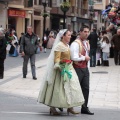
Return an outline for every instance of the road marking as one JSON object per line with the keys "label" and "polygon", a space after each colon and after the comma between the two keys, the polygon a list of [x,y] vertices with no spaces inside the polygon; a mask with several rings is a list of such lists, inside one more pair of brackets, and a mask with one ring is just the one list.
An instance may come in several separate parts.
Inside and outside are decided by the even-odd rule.
{"label": "road marking", "polygon": [[12,111],[14,112],[6,111],[0,111],[0,113],[9,114],[43,114],[41,115],[46,114],[50,114],[48,113],[44,113],[32,112],[20,112]]}
{"label": "road marking", "polygon": [[[6,111],[0,111],[0,113],[5,114],[23,114],[36,115],[50,115],[50,113],[48,112],[40,112],[42,113],[36,112],[20,112],[12,111],[14,112]],[[61,115],[65,115],[67,114],[62,112]],[[76,114],[76,116],[77,116],[77,115]]]}

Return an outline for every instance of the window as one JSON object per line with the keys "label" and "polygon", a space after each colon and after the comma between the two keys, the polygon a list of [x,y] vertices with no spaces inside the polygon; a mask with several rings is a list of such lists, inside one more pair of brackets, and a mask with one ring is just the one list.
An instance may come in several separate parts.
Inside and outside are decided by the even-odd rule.
{"label": "window", "polygon": [[42,0],[39,0],[39,5],[42,5]]}
{"label": "window", "polygon": [[98,3],[102,3],[102,0],[96,0],[93,2]]}
{"label": "window", "polygon": [[34,5],[37,5],[37,0],[34,0]]}
{"label": "window", "polygon": [[33,5],[33,0],[28,0],[28,7],[32,7]]}

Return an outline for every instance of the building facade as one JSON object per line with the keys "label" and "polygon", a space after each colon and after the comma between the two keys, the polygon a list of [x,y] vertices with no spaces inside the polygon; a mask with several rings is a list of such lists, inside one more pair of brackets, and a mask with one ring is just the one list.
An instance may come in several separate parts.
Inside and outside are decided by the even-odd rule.
{"label": "building facade", "polygon": [[102,10],[105,10],[107,5],[112,1],[108,0],[95,0],[94,3],[94,10],[95,12],[94,11],[95,15],[94,19],[95,17],[94,22],[94,26],[98,29],[102,29],[100,30],[104,29],[105,29],[106,24],[105,26],[106,22],[104,18],[101,13],[102,13]]}
{"label": "building facade", "polygon": [[[25,34],[27,25],[32,25],[34,31],[41,39],[43,35],[43,23],[44,19],[43,15],[44,9],[42,2],[42,0],[3,0],[2,3],[0,1],[0,26],[7,29],[11,28],[15,29],[18,35],[19,38],[20,36],[20,35],[23,31]],[[50,28],[50,16],[47,16],[46,18],[45,29],[48,28]],[[45,8],[48,13],[50,13],[51,8],[50,7],[50,0],[46,0],[47,2],[46,8]]]}
{"label": "building facade", "polygon": [[0,27],[4,28],[8,28],[7,27],[8,22],[7,24],[8,21],[7,14],[8,6],[7,8],[8,4],[8,1],[10,0],[0,0]]}
{"label": "building facade", "polygon": [[[84,24],[89,25],[88,7],[88,0],[69,0],[69,1],[71,5],[71,6],[66,14],[66,28],[70,29],[71,30],[78,31],[81,26],[82,25]],[[63,13],[60,8],[60,4],[65,0],[52,0],[52,4],[51,17],[52,15],[51,20],[51,28],[56,30],[58,29],[62,29],[63,27],[63,21],[64,17]]]}
{"label": "building facade", "polygon": [[[45,8],[45,9],[48,14],[51,14],[48,16],[44,18],[46,18],[45,25],[45,31],[48,27],[50,31],[51,29],[55,30],[62,29],[63,27],[64,14],[60,8],[60,4],[65,0],[8,0],[9,2],[4,12],[2,10],[2,13],[4,13],[0,18],[2,18],[2,16],[4,16],[4,20],[1,19],[1,21],[3,21],[3,25],[1,25],[5,28],[14,28],[16,31],[18,35],[18,37],[20,36],[21,32],[26,32],[26,26],[28,25],[32,25],[35,33],[40,36],[41,39],[43,35],[44,19],[43,15],[44,11],[44,7],[42,3],[44,1],[48,2]],[[65,23],[66,27],[67,28],[73,31],[79,31],[80,27],[83,25],[88,25],[90,26],[91,24],[89,16],[89,8],[88,1],[90,0],[69,0],[71,6],[67,12],[66,15]],[[3,4],[2,5],[3,7]]]}

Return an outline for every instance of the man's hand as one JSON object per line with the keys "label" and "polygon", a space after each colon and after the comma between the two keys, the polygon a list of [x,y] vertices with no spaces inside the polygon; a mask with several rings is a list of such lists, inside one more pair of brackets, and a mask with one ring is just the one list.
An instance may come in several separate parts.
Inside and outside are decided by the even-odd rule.
{"label": "man's hand", "polygon": [[85,60],[88,61],[90,60],[90,57],[89,56],[85,56]]}
{"label": "man's hand", "polygon": [[23,52],[22,51],[21,56],[25,56],[25,53]]}

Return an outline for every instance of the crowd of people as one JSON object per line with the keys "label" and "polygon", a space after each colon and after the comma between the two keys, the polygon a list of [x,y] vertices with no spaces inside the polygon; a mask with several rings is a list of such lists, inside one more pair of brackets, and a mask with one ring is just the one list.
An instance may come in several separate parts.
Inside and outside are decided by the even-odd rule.
{"label": "crowd of people", "polygon": [[93,30],[88,37],[89,38],[87,38],[90,44],[90,67],[95,67],[96,65],[98,66],[102,65],[103,66],[109,66],[109,58],[114,58],[115,65],[120,65],[120,56],[119,58],[120,44],[119,40],[120,32],[120,28],[115,28],[115,26],[111,23],[106,29],[106,30],[101,31],[97,33],[96,29],[94,27]]}

